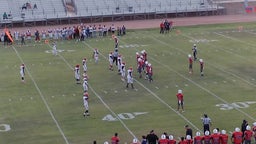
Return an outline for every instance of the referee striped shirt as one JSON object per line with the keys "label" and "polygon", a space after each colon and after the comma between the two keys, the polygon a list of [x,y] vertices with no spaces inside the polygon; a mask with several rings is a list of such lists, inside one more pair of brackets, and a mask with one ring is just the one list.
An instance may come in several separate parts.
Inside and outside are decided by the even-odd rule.
{"label": "referee striped shirt", "polygon": [[208,117],[206,118],[202,118],[203,123],[204,125],[209,124],[211,123],[211,119]]}

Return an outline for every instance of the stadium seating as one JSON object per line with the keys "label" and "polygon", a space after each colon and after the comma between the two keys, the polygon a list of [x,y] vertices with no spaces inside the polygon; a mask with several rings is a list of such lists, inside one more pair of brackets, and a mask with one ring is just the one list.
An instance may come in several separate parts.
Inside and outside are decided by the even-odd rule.
{"label": "stadium seating", "polygon": [[[164,13],[187,12],[193,12],[203,10],[207,10],[210,8],[214,8],[208,2],[208,0],[163,0],[159,1],[153,0],[100,0],[102,1],[94,0],[74,0],[74,7],[76,7],[76,16],[92,16],[111,15],[120,14],[143,13]],[[14,20],[30,20],[58,18],[63,18],[67,17],[67,13],[65,7],[65,0],[1,0],[0,11],[2,13],[11,11]],[[32,7],[26,10],[22,9],[22,6],[28,2]],[[33,8],[34,4],[37,4],[37,9]]]}

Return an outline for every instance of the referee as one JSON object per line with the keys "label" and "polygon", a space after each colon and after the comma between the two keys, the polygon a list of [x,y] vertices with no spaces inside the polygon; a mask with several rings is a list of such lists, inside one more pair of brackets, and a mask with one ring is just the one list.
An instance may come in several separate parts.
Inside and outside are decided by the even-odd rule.
{"label": "referee", "polygon": [[211,119],[206,115],[208,114],[204,114],[204,116],[205,117],[201,118],[203,123],[204,133],[206,132],[204,131],[209,131],[210,132]]}

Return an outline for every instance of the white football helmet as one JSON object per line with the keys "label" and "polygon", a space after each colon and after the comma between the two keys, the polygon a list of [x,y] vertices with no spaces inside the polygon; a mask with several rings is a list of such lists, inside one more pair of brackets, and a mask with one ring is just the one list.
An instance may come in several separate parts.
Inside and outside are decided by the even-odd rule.
{"label": "white football helmet", "polygon": [[218,133],[218,131],[219,130],[215,129],[213,131],[214,134]]}
{"label": "white football helmet", "polygon": [[241,131],[240,130],[240,128],[236,127],[235,130],[237,132]]}
{"label": "white football helmet", "polygon": [[205,131],[205,135],[208,136],[210,134],[209,131]]}
{"label": "white football helmet", "polygon": [[227,131],[223,130],[222,129],[221,134],[226,134],[226,132]]}
{"label": "white football helmet", "polygon": [[107,142],[107,141],[103,143],[105,144],[110,144]]}
{"label": "white football helmet", "polygon": [[161,137],[161,139],[166,139],[166,135],[162,134]]}
{"label": "white football helmet", "polygon": [[138,141],[135,137],[133,140],[133,143],[137,143]]}
{"label": "white football helmet", "polygon": [[203,59],[199,59],[199,62],[203,62]]}
{"label": "white football helmet", "polygon": [[173,140],[174,139],[173,135],[170,135],[169,138],[169,140]]}
{"label": "white football helmet", "polygon": [[189,135],[187,135],[186,138],[187,140],[191,140],[191,136]]}
{"label": "white football helmet", "polygon": [[256,126],[256,122],[255,123],[254,121],[253,126]]}
{"label": "white football helmet", "polygon": [[191,56],[192,58],[191,54],[188,54],[189,59]]}
{"label": "white football helmet", "polygon": [[200,136],[202,134],[200,132],[196,132],[196,136]]}
{"label": "white football helmet", "polygon": [[246,127],[246,130],[251,130],[251,128],[248,124]]}
{"label": "white football helmet", "polygon": [[182,89],[181,91],[179,88],[178,93],[182,93]]}

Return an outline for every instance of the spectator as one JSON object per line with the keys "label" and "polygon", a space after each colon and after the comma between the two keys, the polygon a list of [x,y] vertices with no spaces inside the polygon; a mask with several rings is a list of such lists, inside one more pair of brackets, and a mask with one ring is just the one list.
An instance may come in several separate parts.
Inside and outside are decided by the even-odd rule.
{"label": "spectator", "polygon": [[151,130],[150,132],[146,137],[148,144],[157,144],[159,138],[158,137],[154,132],[154,130]]}
{"label": "spectator", "polygon": [[203,123],[204,133],[207,131],[211,132],[210,131],[211,120],[206,113],[205,115],[204,113],[204,117],[201,118]]}
{"label": "spectator", "polygon": [[23,4],[22,9],[22,10],[26,10],[27,8],[26,4]]}
{"label": "spectator", "polygon": [[37,9],[37,4],[35,3],[33,7],[33,9]]}
{"label": "spectator", "polygon": [[7,13],[5,11],[3,15],[3,20],[8,19]]}
{"label": "spectator", "polygon": [[192,137],[193,133],[192,129],[188,126],[190,125],[186,125],[185,127],[186,131],[186,136],[189,135],[190,135],[192,139],[193,135]]}
{"label": "spectator", "polygon": [[241,130],[243,134],[243,138],[244,137],[244,133],[246,130],[246,128],[248,124],[247,120],[244,119],[241,125]]}

